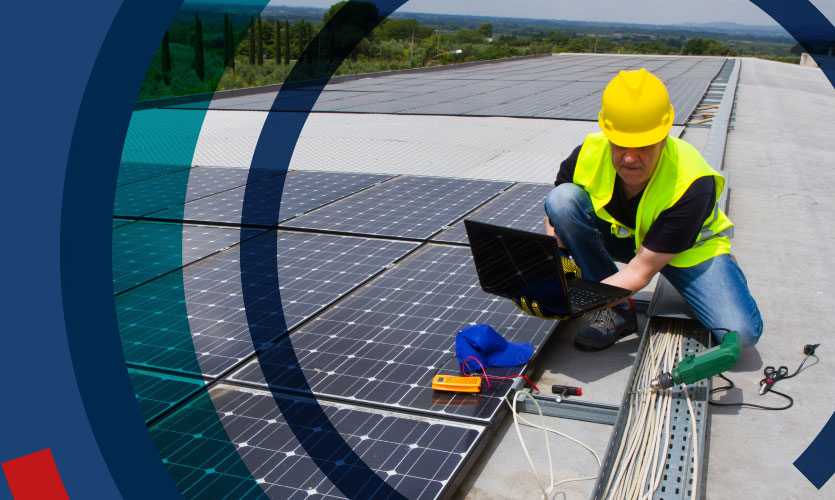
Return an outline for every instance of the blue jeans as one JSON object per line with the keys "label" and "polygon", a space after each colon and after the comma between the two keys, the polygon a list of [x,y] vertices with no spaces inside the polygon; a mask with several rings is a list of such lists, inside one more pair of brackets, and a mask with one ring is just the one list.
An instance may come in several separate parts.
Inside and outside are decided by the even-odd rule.
{"label": "blue jeans", "polygon": [[[745,277],[737,264],[727,253],[690,267],[665,266],[660,272],[679,292],[702,324],[712,328],[725,328],[739,332],[743,346],[755,345],[761,335],[763,326],[761,316],[755,301],[751,295]],[[618,238],[611,234],[609,224],[596,216],[588,193],[575,184],[565,183],[553,189],[546,199],[545,210],[551,224],[562,242],[568,249],[586,279],[600,281],[617,272],[615,260],[627,263],[635,256],[633,237]],[[724,332],[714,332],[714,336],[721,342]]]}

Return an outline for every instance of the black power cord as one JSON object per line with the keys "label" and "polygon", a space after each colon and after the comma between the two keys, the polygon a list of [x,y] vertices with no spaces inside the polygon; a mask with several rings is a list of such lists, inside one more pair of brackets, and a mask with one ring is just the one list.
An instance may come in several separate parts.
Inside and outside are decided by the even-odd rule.
{"label": "black power cord", "polygon": [[[798,368],[789,376],[787,366],[781,366],[777,369],[771,366],[767,366],[764,370],[765,377],[760,381],[760,395],[771,392],[788,400],[789,402],[786,406],[780,407],[772,407],[742,402],[738,403],[722,403],[711,401],[708,404],[723,407],[746,407],[758,409],[779,411],[788,409],[793,406],[793,399],[788,395],[773,389],[773,387],[778,381],[794,377],[802,370],[806,362],[811,355],[817,359],[815,351],[821,344],[808,344],[803,347],[803,352],[805,356]],[[727,391],[736,387],[734,383],[728,378],[722,374],[717,375],[730,385],[715,388],[711,390],[711,394]]]}

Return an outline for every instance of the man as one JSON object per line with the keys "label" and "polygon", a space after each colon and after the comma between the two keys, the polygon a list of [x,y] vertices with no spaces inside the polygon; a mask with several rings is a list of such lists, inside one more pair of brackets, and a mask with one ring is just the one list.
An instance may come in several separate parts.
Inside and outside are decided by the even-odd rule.
{"label": "man", "polygon": [[[710,328],[724,328],[739,331],[744,346],[755,345],[762,331],[762,319],[742,272],[730,254],[729,231],[733,224],[719,208],[717,201],[724,187],[725,179],[709,166],[695,148],[680,139],[668,137],[674,114],[664,83],[644,69],[637,71],[622,71],[604,89],[598,120],[603,133],[591,134],[561,165],[554,185],[545,203],[547,231],[557,238],[562,253],[571,255],[585,278],[629,289],[634,293],[644,288],[659,271],[682,295],[701,323]],[[595,312],[590,323],[577,331],[575,342],[578,346],[594,350],[609,347],[620,338],[638,330],[631,299],[612,308]],[[618,271],[613,259],[626,263],[626,267]],[[717,330],[713,333],[720,342],[724,333]],[[535,299],[528,297],[522,303],[530,303]]]}

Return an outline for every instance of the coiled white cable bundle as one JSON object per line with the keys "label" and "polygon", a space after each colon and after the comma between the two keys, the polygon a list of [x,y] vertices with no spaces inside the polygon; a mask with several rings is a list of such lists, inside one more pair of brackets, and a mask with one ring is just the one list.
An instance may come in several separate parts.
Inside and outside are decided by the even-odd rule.
{"label": "coiled white cable bundle", "polygon": [[[671,389],[655,392],[649,391],[649,382],[659,374],[673,370],[677,355],[680,361],[683,356],[683,323],[670,321],[660,324],[657,332],[647,339],[648,345],[632,386],[625,426],[612,466],[612,470],[601,497],[610,500],[649,500],[657,488],[663,475],[670,438],[670,425],[673,398]],[[685,387],[684,391],[692,423],[692,444],[697,442],[694,412],[690,396]],[[693,489],[695,489],[698,476],[696,449],[694,445]]]}

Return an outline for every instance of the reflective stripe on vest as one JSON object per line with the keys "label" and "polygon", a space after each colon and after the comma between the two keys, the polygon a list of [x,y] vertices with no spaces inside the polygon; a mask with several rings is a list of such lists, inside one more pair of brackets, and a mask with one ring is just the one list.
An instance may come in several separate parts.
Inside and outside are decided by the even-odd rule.
{"label": "reflective stripe on vest", "polygon": [[[707,164],[701,155],[689,144],[677,138],[668,137],[657,166],[639,202],[634,230],[626,227],[614,219],[604,208],[611,200],[615,184],[616,173],[612,165],[609,142],[602,133],[588,134],[581,149],[574,172],[573,183],[583,188],[590,196],[596,215],[610,224],[612,234],[617,237],[634,237],[636,253],[652,224],[664,210],[674,205],[696,179],[711,175],[715,180],[717,201],[725,184],[725,179]],[[678,267],[690,267],[715,256],[730,252],[730,242],[728,237],[734,225],[720,209],[717,203],[711,214],[705,221],[693,246],[676,255],[669,264]]]}

